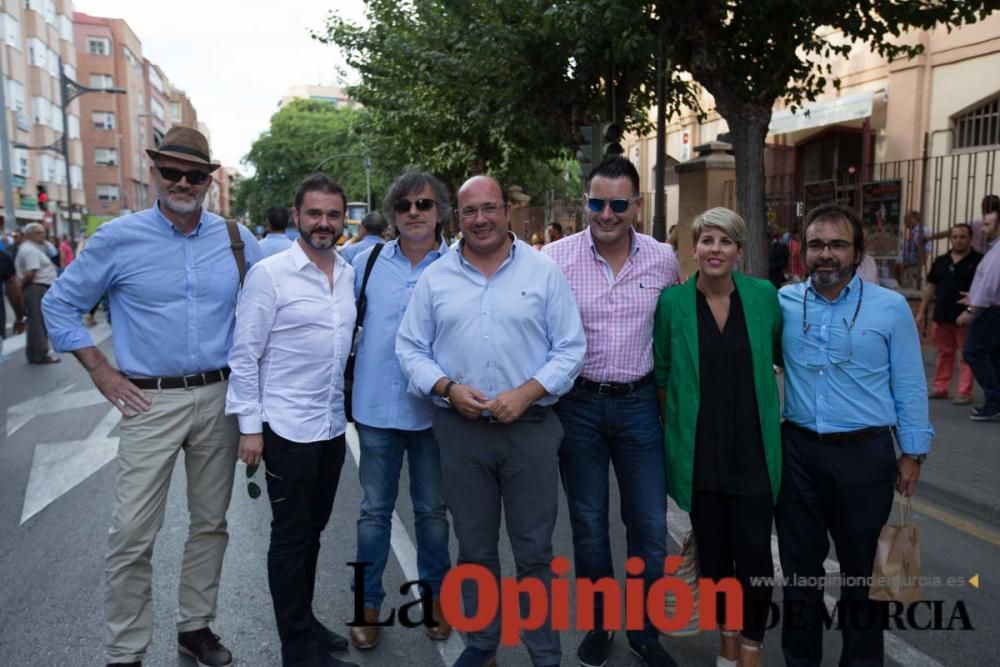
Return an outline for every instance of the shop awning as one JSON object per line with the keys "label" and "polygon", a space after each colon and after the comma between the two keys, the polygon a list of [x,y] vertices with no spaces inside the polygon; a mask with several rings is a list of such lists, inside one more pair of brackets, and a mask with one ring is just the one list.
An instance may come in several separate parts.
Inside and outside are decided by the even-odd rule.
{"label": "shop awning", "polygon": [[884,95],[885,90],[851,94],[834,99],[814,102],[797,109],[795,113],[785,109],[773,112],[768,134],[774,135],[781,134],[863,119],[871,116],[873,105],[876,95]]}

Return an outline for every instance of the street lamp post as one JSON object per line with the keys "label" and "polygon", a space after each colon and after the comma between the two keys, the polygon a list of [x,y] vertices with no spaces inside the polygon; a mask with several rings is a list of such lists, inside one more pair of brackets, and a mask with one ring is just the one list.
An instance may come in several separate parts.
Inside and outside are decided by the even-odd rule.
{"label": "street lamp post", "polygon": [[94,88],[82,85],[68,77],[65,72],[61,55],[58,60],[60,79],[61,104],[60,106],[63,130],[61,138],[57,141],[45,146],[30,146],[18,143],[14,147],[31,150],[50,150],[61,154],[64,158],[64,163],[67,193],[67,213],[69,220],[69,230],[71,238],[76,236],[76,226],[73,217],[72,188],[69,148],[68,125],[68,105],[79,96],[91,92],[122,94],[128,93],[126,89],[118,87]]}
{"label": "street lamp post", "polygon": [[368,210],[371,211],[371,191],[370,174],[372,163],[370,157],[366,154],[339,153],[326,157],[314,167],[313,172],[318,172],[323,165],[332,160],[340,158],[361,158],[366,175],[366,195]]}

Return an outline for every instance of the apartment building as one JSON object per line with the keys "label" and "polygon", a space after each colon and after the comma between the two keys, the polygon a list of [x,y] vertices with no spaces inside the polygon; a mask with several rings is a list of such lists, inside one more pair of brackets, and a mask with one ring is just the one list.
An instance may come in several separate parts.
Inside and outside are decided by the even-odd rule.
{"label": "apartment building", "polygon": [[287,93],[280,101],[278,107],[280,108],[295,99],[304,99],[325,102],[339,108],[354,108],[360,106],[358,102],[349,97],[341,87],[327,85],[312,85],[305,84],[290,86]]}
{"label": "apartment building", "polygon": [[[0,13],[5,104],[4,115],[11,145],[11,171],[15,200],[16,220],[20,225],[32,221],[42,221],[59,233],[69,232],[70,194],[73,202],[72,216],[79,221],[83,200],[82,155],[79,102],[71,102],[63,119],[60,62],[67,77],[74,80],[77,74],[72,17],[74,10],[71,0],[27,0],[20,2],[5,0]],[[61,139],[65,131],[68,135],[69,171],[67,183],[67,157],[62,154]],[[44,212],[38,204],[42,187],[48,199]],[[6,226],[13,226],[7,221],[8,202],[2,202]]]}

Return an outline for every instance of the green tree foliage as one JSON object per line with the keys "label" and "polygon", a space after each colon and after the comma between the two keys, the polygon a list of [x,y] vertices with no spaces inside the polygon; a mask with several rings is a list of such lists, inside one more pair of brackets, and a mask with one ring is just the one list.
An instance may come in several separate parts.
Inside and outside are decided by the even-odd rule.
{"label": "green tree foliage", "polygon": [[391,169],[380,162],[364,140],[364,110],[337,108],[325,102],[306,100],[294,100],[272,115],[270,127],[253,144],[243,163],[254,168],[254,175],[242,181],[237,192],[237,209],[240,213],[249,212],[253,224],[264,224],[266,210],[272,206],[291,206],[298,183],[329,156],[344,154],[348,156],[331,159],[320,167],[344,188],[349,201],[366,201],[366,178],[362,158],[353,156],[371,155],[373,164],[371,175],[373,207],[378,208],[381,194],[391,181]]}

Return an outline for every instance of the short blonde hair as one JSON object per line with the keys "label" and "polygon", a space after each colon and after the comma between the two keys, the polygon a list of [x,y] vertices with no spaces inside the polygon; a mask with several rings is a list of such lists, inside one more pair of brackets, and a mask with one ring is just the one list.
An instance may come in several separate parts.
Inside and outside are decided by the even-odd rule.
{"label": "short blonde hair", "polygon": [[706,228],[713,227],[719,229],[737,244],[740,248],[744,247],[747,235],[747,227],[745,221],[736,212],[724,207],[715,207],[704,212],[695,218],[691,228],[693,245],[697,245],[701,235],[705,232]]}

